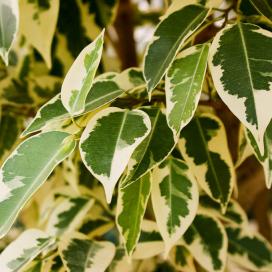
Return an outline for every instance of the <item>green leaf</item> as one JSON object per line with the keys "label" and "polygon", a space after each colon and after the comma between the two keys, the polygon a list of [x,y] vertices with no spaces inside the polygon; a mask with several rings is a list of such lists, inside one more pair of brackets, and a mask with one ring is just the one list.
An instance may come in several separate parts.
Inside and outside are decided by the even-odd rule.
{"label": "green leaf", "polygon": [[127,254],[130,256],[135,248],[140,236],[141,229],[141,225],[144,215],[151,190],[151,184],[150,175],[149,173],[144,176],[135,182],[124,188],[119,188],[117,204],[116,217],[116,222],[118,229],[122,236],[123,241],[126,249]]}
{"label": "green leaf", "polygon": [[104,29],[96,40],[84,48],[80,53],[68,72],[64,80],[61,90],[61,99],[64,106],[69,113],[73,116],[84,112],[86,99],[91,88],[93,84],[93,80],[101,58],[103,48],[104,34]]}
{"label": "green leaf", "polygon": [[208,271],[224,271],[225,266],[227,257],[227,237],[223,225],[216,219],[205,214],[199,213],[195,218],[192,224],[184,235],[183,238],[186,244],[186,246],[199,264]]}
{"label": "green leaf", "polygon": [[71,198],[66,198],[59,203],[54,209],[48,221],[46,228],[47,233],[53,236],[60,236],[66,233],[74,231],[82,222],[87,213],[94,204],[94,200],[83,197],[75,197]]}
{"label": "green leaf", "polygon": [[[62,120],[70,119],[70,115],[62,104],[60,95],[58,94],[47,103],[41,107],[34,118],[22,134],[22,136],[25,136],[36,131],[38,131],[44,128],[49,124]],[[112,101],[122,94],[123,94],[123,90],[119,88],[119,87],[113,79],[100,79],[95,81],[91,88],[91,90],[88,95],[86,99],[85,109],[83,114],[93,111]]]}
{"label": "green leaf", "polygon": [[42,1],[38,1],[20,0],[20,29],[22,33],[25,37],[27,41],[31,44],[39,51],[46,63],[49,69],[51,68],[51,46],[53,39],[56,27],[59,11],[60,0],[53,0],[47,1],[49,5],[45,5]]}
{"label": "green leaf", "polygon": [[73,234],[68,236],[64,236],[61,241],[59,247],[60,254],[63,262],[68,272],[101,272],[105,271],[110,264],[115,254],[115,247],[112,243],[105,241],[95,241],[88,239],[88,237],[82,234],[78,233]]}
{"label": "green leaf", "polygon": [[210,51],[209,64],[215,87],[220,97],[233,113],[244,125],[253,134],[261,152],[264,152],[263,136],[272,116],[271,106],[272,96],[272,57],[270,48],[272,47],[272,33],[255,25],[242,23],[234,24],[226,27],[217,34],[214,39]]}
{"label": "green leaf", "polygon": [[40,187],[57,165],[67,157],[74,149],[76,144],[73,136],[64,132],[53,131],[50,132],[31,137],[19,145],[15,150],[8,158],[3,165],[1,169],[0,186],[0,215],[1,219],[0,226],[0,237],[4,236],[8,231],[15,220],[18,214],[25,204],[36,191]]}
{"label": "green leaf", "polygon": [[242,226],[246,228],[248,225],[248,220],[245,212],[242,208],[238,203],[238,202],[232,199],[229,201],[228,205],[224,214],[220,211],[220,205],[216,202],[212,200],[209,196],[205,195],[201,195],[199,199],[200,205],[200,209],[206,211],[209,215],[213,215],[219,219],[235,226]]}
{"label": "green leaf", "polygon": [[21,269],[29,263],[37,256],[47,248],[54,242],[54,239],[44,232],[40,230],[34,229],[28,229],[19,235],[19,237],[17,238],[4,249],[0,256],[0,265],[1,271],[6,272],[22,271]]}
{"label": "green leaf", "polygon": [[249,0],[251,4],[255,7],[258,12],[263,15],[272,22],[272,2],[269,0]]}
{"label": "green leaf", "polygon": [[165,81],[166,95],[166,104],[167,120],[169,125],[177,135],[180,131],[180,130],[187,125],[194,115],[196,109],[200,98],[201,92],[206,70],[209,47],[208,43],[191,47],[181,52],[174,61],[167,73]]}
{"label": "green leaf", "polygon": [[170,250],[177,242],[191,224],[196,214],[198,205],[198,187],[194,177],[190,172],[187,166],[183,161],[170,157],[158,167],[153,170],[152,177],[153,182],[152,187],[152,204],[158,228],[165,242],[165,255],[167,255]]}
{"label": "green leaf", "polygon": [[151,130],[149,134],[146,138],[136,149],[132,155],[131,160],[129,161],[127,174],[121,185],[123,187],[136,181],[146,173],[151,170],[158,165],[165,159],[166,159],[173,149],[176,143],[176,139],[171,129],[167,126],[166,116],[161,112],[160,108],[154,107],[143,107],[139,108],[146,113],[149,117],[151,121]]}
{"label": "green leaf", "polygon": [[194,174],[200,185],[207,194],[220,204],[223,210],[225,209],[230,198],[234,185],[235,179],[234,168],[228,148],[226,134],[223,123],[218,118],[213,115],[208,113],[205,113],[197,116],[181,131],[181,137],[178,145],[183,157]]}
{"label": "green leaf", "polygon": [[8,55],[12,44],[15,38],[18,28],[19,15],[18,6],[18,0],[1,0],[0,5],[0,16],[1,20],[0,27],[0,55],[4,61],[7,66],[8,64]]}
{"label": "green leaf", "polygon": [[237,263],[243,267],[252,271],[271,271],[272,267],[272,250],[271,246],[268,241],[267,241],[259,235],[245,232],[243,229],[239,228],[227,227],[226,230],[228,236],[229,244],[228,248],[228,252],[232,260]]}
{"label": "green leaf", "polygon": [[154,34],[153,39],[148,45],[144,61],[144,76],[147,83],[149,98],[151,98],[151,92],[157,85],[167,71],[185,40],[202,24],[208,14],[208,10],[203,7],[195,5],[188,5],[174,12],[165,15],[160,23],[157,27]]}
{"label": "green leaf", "polygon": [[150,131],[151,125],[148,115],[142,111],[138,110],[134,110],[130,111],[112,107],[101,111],[92,118],[85,129],[80,140],[80,152],[84,163],[91,173],[103,184],[105,191],[107,202],[110,203],[115,185],[125,169],[133,152],[140,143],[146,138]]}

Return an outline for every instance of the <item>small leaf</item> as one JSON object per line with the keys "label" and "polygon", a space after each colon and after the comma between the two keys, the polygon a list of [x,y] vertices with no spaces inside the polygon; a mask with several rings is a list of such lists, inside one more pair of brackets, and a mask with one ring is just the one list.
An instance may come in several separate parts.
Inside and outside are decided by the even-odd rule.
{"label": "small leaf", "polygon": [[161,109],[157,107],[143,107],[139,108],[146,113],[149,117],[151,121],[151,130],[149,134],[146,138],[136,149],[133,153],[128,165],[128,170],[126,176],[121,185],[123,187],[136,181],[146,173],[151,170],[158,165],[165,159],[166,159],[173,149],[176,143],[176,139],[172,131],[167,124],[166,117],[161,111]]}
{"label": "small leaf", "polygon": [[223,210],[225,209],[230,198],[234,185],[235,179],[234,168],[228,148],[226,134],[223,123],[216,117],[211,114],[207,113],[195,117],[181,132],[181,137],[179,143],[179,147],[183,157],[194,174],[200,185],[207,194],[220,204]]}
{"label": "small leaf", "polygon": [[34,229],[28,229],[21,234],[10,244],[3,251],[0,256],[0,265],[1,271],[6,272],[22,271],[21,269],[29,263],[37,256],[47,248],[54,242],[54,239],[44,232],[40,230]]}
{"label": "small leaf", "polygon": [[218,271],[223,272],[225,267],[227,256],[227,237],[223,225],[216,219],[207,215],[203,214],[198,214],[195,218],[192,224],[184,235],[183,238],[186,244],[186,246],[199,264],[208,271]]}
{"label": "small leaf", "polygon": [[115,252],[115,247],[112,243],[105,241],[96,241],[88,239],[88,237],[82,234],[78,233],[73,234],[68,236],[64,236],[61,241],[59,247],[60,254],[64,264],[68,272],[104,272],[111,262],[114,256]]}
{"label": "small leaf", "polygon": [[214,39],[210,50],[209,65],[216,90],[223,101],[233,113],[253,135],[263,155],[264,150],[263,137],[266,129],[272,117],[271,105],[272,99],[272,57],[270,48],[272,47],[272,33],[255,25],[242,23],[232,24],[226,27],[217,34]]}
{"label": "small leaf", "polygon": [[142,111],[138,110],[134,110],[130,111],[112,107],[101,111],[92,118],[85,129],[80,140],[80,152],[84,163],[91,173],[103,184],[105,191],[107,202],[110,203],[115,186],[118,180],[125,169],[133,152],[140,143],[146,138],[150,131],[151,125],[148,115]]}
{"label": "small leaf", "polygon": [[152,203],[158,228],[165,242],[165,255],[167,255],[170,250],[177,242],[191,224],[196,214],[198,205],[198,188],[194,177],[190,172],[187,166],[183,161],[170,157],[158,167],[154,169],[152,176],[153,184],[151,196],[152,196]]}
{"label": "small leaf", "polygon": [[[47,126],[47,125],[57,121],[69,119],[70,115],[69,114],[62,104],[60,95],[58,94],[39,109],[39,110],[34,118],[25,130],[21,136],[25,136],[29,134],[42,129]],[[114,79],[100,79],[95,81],[91,88],[91,90],[88,95],[86,99],[85,109],[82,114],[84,114],[97,109],[110,102],[125,92],[115,83]]]}
{"label": "small leaf", "polygon": [[117,204],[116,218],[116,222],[118,229],[122,236],[125,246],[128,255],[131,255],[137,243],[140,236],[141,229],[141,225],[144,215],[151,190],[151,184],[150,175],[149,173],[144,176],[135,182],[124,188],[119,188]]}
{"label": "small leaf", "polygon": [[8,64],[8,55],[13,42],[17,33],[18,29],[19,14],[18,7],[18,0],[1,0],[0,5],[0,16],[1,20],[0,29],[0,55],[5,63],[7,66]]}
{"label": "small leaf", "polygon": [[73,137],[68,133],[56,131],[52,131],[34,136],[21,143],[8,158],[3,165],[1,169],[0,184],[0,216],[1,220],[0,225],[0,237],[4,236],[8,231],[15,220],[18,214],[25,204],[36,191],[44,182],[57,165],[67,157],[74,149],[76,144]]}
{"label": "small leaf", "polygon": [[269,0],[249,0],[252,5],[256,8],[259,13],[263,15],[272,22],[272,2]]}
{"label": "small leaf", "polygon": [[193,116],[197,107],[200,97],[206,70],[209,47],[208,43],[191,47],[181,52],[177,57],[169,69],[165,79],[166,97],[166,104],[167,120],[169,125],[177,135],[180,131],[180,130],[189,123]]}
{"label": "small leaf", "polygon": [[84,48],[79,55],[71,67],[66,76],[63,83],[61,90],[61,99],[64,106],[69,113],[73,116],[84,112],[86,99],[91,88],[93,84],[93,80],[101,58],[103,46],[104,34],[104,29],[94,42]]}
{"label": "small leaf", "polygon": [[203,22],[208,14],[208,10],[203,7],[196,5],[188,5],[174,12],[165,15],[155,31],[152,41],[148,45],[144,61],[144,76],[147,83],[149,98],[151,98],[151,93],[165,74],[170,66],[183,43]]}
{"label": "small leaf", "polygon": [[259,235],[256,234],[246,233],[243,229],[239,228],[227,227],[226,230],[228,236],[229,244],[228,251],[233,261],[237,263],[243,267],[252,271],[271,271],[272,267],[272,249],[268,241],[267,241]]}

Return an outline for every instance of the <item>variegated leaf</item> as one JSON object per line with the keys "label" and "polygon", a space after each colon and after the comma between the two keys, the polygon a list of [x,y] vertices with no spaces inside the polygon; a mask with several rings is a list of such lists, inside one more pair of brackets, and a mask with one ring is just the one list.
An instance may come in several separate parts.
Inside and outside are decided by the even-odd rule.
{"label": "variegated leaf", "polygon": [[252,5],[256,8],[259,13],[263,15],[272,22],[272,2],[269,0],[249,0]]}
{"label": "variegated leaf", "polygon": [[200,205],[200,210],[202,210],[206,211],[209,215],[213,215],[219,219],[232,225],[237,226],[242,226],[246,228],[248,225],[248,221],[247,216],[245,212],[239,204],[238,202],[232,199],[229,201],[228,205],[224,214],[220,211],[220,205],[216,202],[212,200],[209,196],[205,195],[201,195],[199,199]]}
{"label": "variegated leaf", "polygon": [[94,204],[94,200],[83,197],[76,197],[72,198],[64,198],[54,209],[52,213],[49,218],[46,228],[47,233],[50,233],[51,236],[60,236],[64,233],[68,233],[74,231],[82,222],[87,213]]}
{"label": "variegated leaf", "polygon": [[21,234],[10,244],[3,251],[0,256],[0,266],[1,272],[7,272],[22,271],[21,269],[27,265],[30,262],[44,250],[50,246],[54,241],[54,239],[44,232],[40,230],[34,229],[28,229]]}
{"label": "variegated leaf", "polygon": [[84,112],[86,99],[91,88],[93,84],[93,80],[101,58],[103,48],[104,34],[104,29],[96,40],[87,46],[81,51],[79,55],[75,61],[72,65],[65,78],[61,90],[61,100],[64,106],[69,113],[73,116]]}
{"label": "variegated leaf", "polygon": [[205,214],[199,213],[195,218],[192,224],[184,235],[183,238],[186,244],[186,246],[199,264],[208,271],[224,271],[225,266],[227,257],[227,237],[223,225],[216,219]]}
{"label": "variegated leaf", "polygon": [[196,214],[198,205],[198,188],[194,177],[190,172],[187,166],[183,161],[170,157],[162,163],[159,167],[155,168],[152,174],[152,181],[153,179],[151,198],[152,196],[152,204],[158,228],[165,242],[165,255],[167,255],[170,250],[182,236],[192,222]]}
{"label": "variegated leaf", "polygon": [[51,46],[57,22],[59,12],[59,8],[60,0],[52,0],[44,2],[24,0],[20,0],[20,28],[21,32],[25,37],[29,43],[35,47],[40,53],[45,61],[48,67],[51,68]]}
{"label": "variegated leaf", "polygon": [[80,148],[81,156],[85,165],[96,178],[103,184],[105,191],[107,202],[110,204],[115,185],[125,169],[133,152],[140,143],[146,138],[150,131],[151,127],[150,121],[148,115],[142,111],[138,110],[133,110],[131,111],[112,107],[101,111],[92,118],[85,129],[80,140]]}
{"label": "variegated leaf", "polygon": [[18,0],[1,0],[0,5],[0,16],[1,20],[0,29],[0,55],[5,63],[7,66],[8,64],[8,55],[11,47],[16,35],[18,30],[19,12],[18,4]]}
{"label": "variegated leaf", "polygon": [[146,138],[136,149],[132,155],[131,159],[128,165],[128,170],[125,178],[121,185],[123,187],[136,181],[146,173],[151,170],[162,162],[171,152],[175,145],[176,141],[176,137],[174,136],[172,131],[167,124],[166,117],[162,112],[160,108],[156,107],[142,107],[141,110],[145,112],[149,117],[151,121],[151,130],[149,134]]}
{"label": "variegated leaf", "polygon": [[208,14],[208,10],[206,8],[196,5],[189,5],[164,16],[163,19],[157,27],[154,34],[153,39],[149,44],[146,53],[144,61],[144,76],[147,83],[149,97],[151,100],[151,93],[165,74],[170,66],[183,43],[203,22]]}
{"label": "variegated leaf", "polygon": [[140,236],[141,229],[141,225],[144,215],[151,190],[151,178],[149,172],[147,174],[135,182],[123,188],[119,188],[117,204],[116,217],[116,222],[118,229],[122,236],[123,241],[126,249],[127,254],[130,256],[135,248],[137,243]]}
{"label": "variegated leaf", "polygon": [[249,142],[256,157],[262,165],[264,170],[265,175],[265,179],[267,188],[271,188],[272,182],[272,121],[271,121],[268,126],[265,132],[264,137],[264,154],[262,154],[258,147],[258,145],[254,138],[252,134],[249,130],[246,130],[246,136]]}
{"label": "variegated leaf", "polygon": [[59,247],[60,254],[64,264],[68,272],[104,272],[111,262],[114,256],[115,252],[115,246],[111,242],[103,241],[97,241],[91,240],[86,236],[82,234],[78,233],[73,234],[68,236],[64,236],[61,241]]}
{"label": "variegated leaf", "polygon": [[205,113],[195,117],[182,131],[180,140],[178,144],[183,157],[194,174],[201,187],[203,188],[208,195],[221,204],[222,209],[225,209],[230,198],[234,186],[235,178],[234,168],[228,148],[226,134],[223,123],[215,116],[209,113]]}
{"label": "variegated leaf", "polygon": [[228,251],[230,256],[233,261],[237,263],[243,267],[252,271],[266,271],[268,272],[272,270],[272,248],[268,241],[267,241],[259,235],[257,234],[248,233],[244,230],[240,228],[231,227],[227,227],[226,230],[228,237],[229,242]]}
{"label": "variegated leaf", "polygon": [[271,105],[272,101],[272,55],[269,50],[272,46],[272,33],[255,25],[242,23],[238,23],[226,27],[217,34],[214,39],[210,51],[209,64],[215,87],[220,97],[233,113],[250,131],[253,135],[263,155],[264,150],[263,137],[266,129],[272,117]]}
{"label": "variegated leaf", "polygon": [[74,150],[76,144],[73,136],[64,132],[54,131],[31,137],[18,146],[5,162],[1,168],[0,185],[0,216],[1,220],[0,225],[0,237],[4,236],[10,228],[22,208],[29,199],[44,182],[56,166]]}
{"label": "variegated leaf", "polygon": [[[57,121],[69,119],[70,115],[62,104],[60,95],[58,94],[43,106],[39,110],[34,118],[25,130],[21,136],[25,136],[31,133],[42,129],[48,125]],[[100,79],[95,81],[91,88],[91,90],[87,96],[86,101],[84,113],[90,112],[95,110],[110,102],[122,94],[123,94],[123,90],[119,88],[115,81],[111,79]]]}
{"label": "variegated leaf", "polygon": [[165,81],[166,95],[166,104],[167,120],[169,125],[177,135],[180,131],[180,130],[187,125],[192,118],[197,107],[200,97],[205,74],[206,70],[209,47],[208,43],[191,47],[181,52],[170,67],[167,73]]}

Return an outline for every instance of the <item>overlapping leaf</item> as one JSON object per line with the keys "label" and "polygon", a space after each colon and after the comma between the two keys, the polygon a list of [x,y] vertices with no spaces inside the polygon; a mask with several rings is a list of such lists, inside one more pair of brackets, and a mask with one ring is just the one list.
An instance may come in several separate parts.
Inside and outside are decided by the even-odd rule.
{"label": "overlapping leaf", "polygon": [[216,117],[209,113],[205,113],[195,117],[182,131],[179,143],[179,147],[184,158],[193,172],[198,182],[208,195],[221,204],[222,208],[226,207],[233,189],[235,179],[234,168],[228,148],[225,130],[222,122]]}
{"label": "overlapping leaf", "polygon": [[61,100],[64,106],[69,113],[73,116],[79,114],[83,112],[85,108],[85,104],[87,96],[92,86],[94,77],[97,69],[100,62],[101,57],[103,48],[104,34],[103,30],[94,42],[84,48],[80,53],[68,72],[64,80],[61,91]]}
{"label": "overlapping leaf", "polygon": [[257,9],[260,14],[262,14],[272,22],[272,4],[270,0],[249,0],[252,5]]}
{"label": "overlapping leaf", "polygon": [[165,81],[166,91],[166,100],[167,120],[169,125],[177,135],[183,127],[187,125],[192,118],[194,114],[199,101],[206,69],[209,47],[208,43],[191,47],[181,52],[170,67],[167,73]]}
{"label": "overlapping leaf", "polygon": [[213,80],[217,91],[219,95],[233,113],[250,131],[253,135],[263,155],[264,150],[263,137],[266,129],[272,117],[271,105],[272,99],[272,54],[270,53],[272,44],[272,33],[255,25],[242,23],[227,26],[216,35],[212,43],[210,54],[209,63]]}
{"label": "overlapping leaf", "polygon": [[147,85],[149,96],[151,99],[151,93],[165,74],[173,61],[178,51],[184,42],[203,22],[208,14],[208,10],[203,7],[196,5],[189,5],[173,12],[165,15],[155,31],[153,39],[149,44],[146,53],[144,63],[144,75]]}
{"label": "overlapping leaf", "polygon": [[154,169],[152,176],[153,184],[151,196],[152,196],[152,204],[159,231],[160,231],[165,243],[165,254],[167,254],[185,232],[192,222],[196,214],[198,205],[198,188],[194,177],[190,172],[187,166],[183,161],[170,157],[158,167]]}
{"label": "overlapping leaf", "polygon": [[6,234],[16,218],[19,212],[33,194],[44,182],[56,166],[58,164],[70,154],[75,149],[75,142],[73,137],[67,133],[63,132],[54,131],[31,137],[17,147],[13,153],[7,159],[1,169],[0,186],[0,215],[1,219],[0,226],[0,237]]}
{"label": "overlapping leaf", "polygon": [[116,217],[116,223],[120,233],[121,233],[128,256],[131,255],[137,243],[140,236],[141,229],[141,225],[144,215],[151,190],[151,178],[149,173],[144,176],[135,182],[123,188],[120,187],[118,195]]}
{"label": "overlapping leaf", "polygon": [[118,180],[125,169],[133,152],[142,141],[146,138],[150,131],[151,127],[150,121],[148,115],[142,111],[138,110],[134,110],[130,111],[112,107],[101,111],[92,118],[85,129],[80,140],[80,148],[81,156],[85,165],[90,171],[104,186],[107,201],[110,202],[111,200],[114,188]]}

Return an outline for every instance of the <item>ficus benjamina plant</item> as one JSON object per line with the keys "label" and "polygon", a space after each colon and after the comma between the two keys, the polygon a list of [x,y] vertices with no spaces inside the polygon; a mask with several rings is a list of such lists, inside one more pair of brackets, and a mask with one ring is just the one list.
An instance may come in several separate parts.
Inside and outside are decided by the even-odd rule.
{"label": "ficus benjamina plant", "polygon": [[272,259],[269,196],[272,177],[272,0],[177,0],[173,1],[87,0],[0,0],[0,96],[1,110],[0,133],[0,272],[22,271],[27,272],[68,271],[72,272],[197,271],[221,272],[226,271],[272,271]]}

